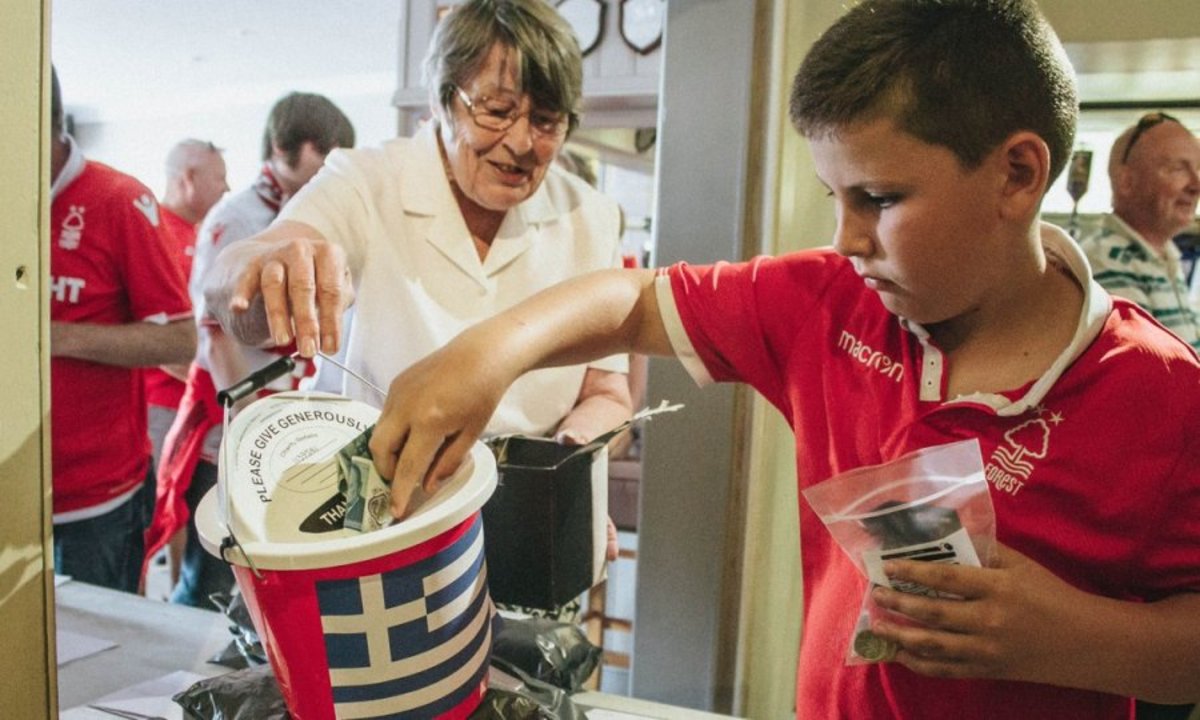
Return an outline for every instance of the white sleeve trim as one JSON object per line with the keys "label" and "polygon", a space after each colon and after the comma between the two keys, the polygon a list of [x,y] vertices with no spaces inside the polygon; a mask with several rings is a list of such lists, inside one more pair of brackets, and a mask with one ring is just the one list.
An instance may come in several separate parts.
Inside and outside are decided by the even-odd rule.
{"label": "white sleeve trim", "polygon": [[615,354],[588,363],[587,367],[609,372],[628,374],[629,370],[628,354]]}
{"label": "white sleeve trim", "polygon": [[192,311],[185,311],[180,313],[170,314],[163,312],[156,313],[142,318],[142,322],[163,326],[176,321],[188,319],[193,317]]}
{"label": "white sleeve trim", "polygon": [[687,372],[700,387],[712,384],[714,380],[696,352],[684,327],[676,305],[669,275],[664,273],[655,277],[655,290],[660,316],[673,350]]}

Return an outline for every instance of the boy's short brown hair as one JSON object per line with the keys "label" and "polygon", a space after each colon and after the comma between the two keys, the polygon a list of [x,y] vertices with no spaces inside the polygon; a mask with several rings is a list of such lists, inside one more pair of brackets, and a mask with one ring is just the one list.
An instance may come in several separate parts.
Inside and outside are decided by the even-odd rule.
{"label": "boy's short brown hair", "polygon": [[812,47],[794,79],[789,110],[793,124],[804,136],[821,136],[855,122],[887,117],[900,129],[925,142],[949,148],[966,168],[976,167],[988,153],[1016,131],[1029,130],[1041,136],[1050,148],[1050,182],[1067,164],[1073,145],[1078,106],[1074,74],[1057,36],[1031,1],[1025,0],[864,0],[839,19]]}

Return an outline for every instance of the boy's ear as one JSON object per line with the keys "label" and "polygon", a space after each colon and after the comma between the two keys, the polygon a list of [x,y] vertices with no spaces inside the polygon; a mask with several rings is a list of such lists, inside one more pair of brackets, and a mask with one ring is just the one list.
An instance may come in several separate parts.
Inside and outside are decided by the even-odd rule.
{"label": "boy's ear", "polygon": [[1041,203],[1049,182],[1050,156],[1048,144],[1034,132],[1023,131],[1011,135],[1000,149],[1000,159],[1003,164],[1004,182],[1001,202],[1004,214],[1023,218],[1036,213]]}

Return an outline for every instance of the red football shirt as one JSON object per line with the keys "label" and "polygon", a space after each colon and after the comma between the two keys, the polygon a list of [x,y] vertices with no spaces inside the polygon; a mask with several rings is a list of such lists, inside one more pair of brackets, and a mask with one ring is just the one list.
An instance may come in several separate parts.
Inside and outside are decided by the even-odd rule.
{"label": "red football shirt", "polygon": [[[1049,227],[1042,233],[1047,251],[1070,269],[1088,291],[1076,338],[1045,376],[1012,392],[945,399],[946,360],[922,329],[890,314],[844,259],[827,249],[699,268],[679,263],[657,279],[661,312],[676,351],[695,379],[748,382],[785,415],[794,430],[799,483],[802,489],[846,470],[890,461],[917,449],[973,438],[979,440],[995,510],[998,540],[1035,559],[1064,580],[1088,592],[1125,600],[1155,600],[1172,593],[1200,590],[1200,445],[1184,429],[1200,427],[1200,361],[1192,350],[1131,303],[1112,299],[1092,281],[1086,262],[1068,237]],[[866,583],[807,504],[800,502],[804,629],[797,678],[797,718],[993,718],[1130,718],[1130,699],[1034,683],[928,678],[895,664],[846,666],[844,660]]]}
{"label": "red football shirt", "polygon": [[[164,232],[172,238],[178,265],[185,281],[190,277],[192,262],[196,240],[196,227],[165,206],[160,205],[159,209]],[[147,404],[174,409],[178,407],[186,386],[185,381],[176,378],[156,367],[144,369]]]}
{"label": "red football shirt", "polygon": [[[190,304],[174,250],[161,232],[159,208],[152,193],[135,179],[102,164],[87,161],[73,180],[56,192],[51,208],[51,321],[114,324],[145,321],[162,323],[191,316]],[[56,356],[51,361],[51,400],[54,514],[82,510],[122,496],[144,480],[150,454],[142,371]]]}

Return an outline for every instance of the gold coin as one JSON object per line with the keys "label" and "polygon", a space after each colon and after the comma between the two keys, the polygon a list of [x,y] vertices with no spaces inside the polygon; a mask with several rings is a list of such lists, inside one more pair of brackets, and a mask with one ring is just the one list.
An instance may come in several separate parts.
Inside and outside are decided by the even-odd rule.
{"label": "gold coin", "polygon": [[883,662],[890,661],[895,655],[898,649],[896,643],[878,636],[869,630],[861,630],[854,636],[854,653],[863,659],[873,662]]}

